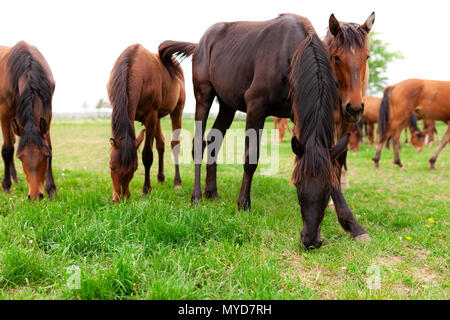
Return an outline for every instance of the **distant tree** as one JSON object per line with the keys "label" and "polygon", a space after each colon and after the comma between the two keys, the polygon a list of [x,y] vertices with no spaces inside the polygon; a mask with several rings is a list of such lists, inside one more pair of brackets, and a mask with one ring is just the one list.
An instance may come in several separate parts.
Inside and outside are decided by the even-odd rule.
{"label": "distant tree", "polygon": [[369,64],[370,74],[368,90],[367,94],[372,95],[383,92],[384,88],[388,83],[387,69],[389,64],[394,61],[400,59],[404,59],[403,54],[399,51],[393,52],[389,51],[389,43],[385,43],[378,38],[379,33],[373,32],[370,35],[370,53]]}
{"label": "distant tree", "polygon": [[96,109],[108,108],[112,108],[112,107],[108,101],[106,101],[102,98],[97,102],[96,107]]}

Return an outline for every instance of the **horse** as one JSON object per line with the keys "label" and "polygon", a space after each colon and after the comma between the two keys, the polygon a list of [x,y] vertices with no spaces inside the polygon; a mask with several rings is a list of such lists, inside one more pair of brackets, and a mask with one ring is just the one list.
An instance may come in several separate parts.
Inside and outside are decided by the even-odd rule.
{"label": "horse", "polygon": [[[206,31],[198,43],[171,41],[163,42],[160,47],[182,58],[192,56],[194,93],[196,98],[196,110],[195,115],[196,125],[193,152],[195,167],[195,181],[191,199],[195,203],[202,199],[201,180],[201,162],[204,150],[208,144],[208,160],[204,196],[209,199],[218,197],[216,177],[216,152],[210,146],[217,148],[216,138],[209,134],[205,142],[204,137],[207,118],[213,99],[217,95],[220,107],[218,115],[213,125],[213,129],[220,132],[223,137],[233,121],[236,110],[247,112],[246,123],[247,133],[245,147],[244,172],[241,188],[237,203],[239,209],[251,210],[250,192],[252,179],[257,166],[261,134],[266,116],[273,116],[292,119],[293,99],[289,92],[297,92],[297,86],[301,85],[308,72],[298,76],[299,68],[295,64],[296,59],[303,50],[317,50],[324,54],[316,40],[317,34],[308,19],[294,14],[283,14],[269,21],[249,22],[245,21],[214,24]],[[348,143],[348,134],[352,124],[360,118],[363,109],[362,100],[363,79],[366,75],[368,52],[368,35],[374,22],[374,13],[364,24],[340,23],[332,14],[329,21],[329,34],[322,44],[325,48],[327,62],[337,76],[339,107],[331,111],[333,115],[338,115],[341,122],[339,141],[344,140]],[[303,196],[315,185],[311,183],[305,186],[301,183],[296,185],[301,195],[300,204],[303,217],[311,216],[315,222],[305,218],[302,239],[316,239],[317,233],[315,226],[320,224],[326,205],[322,203],[330,193],[337,206],[337,212],[340,224],[356,238],[368,238],[368,234],[357,222],[344,199],[340,187],[334,187],[327,193],[320,183],[316,185],[323,193],[320,198],[310,199],[314,210],[302,207],[305,203]],[[340,169],[345,160],[346,150],[338,155],[338,179],[340,179]],[[310,94],[314,95],[323,88],[312,86]],[[301,240],[306,246],[319,241]],[[314,64],[315,58],[308,56],[308,61]],[[250,138],[255,136],[256,143],[250,143]],[[321,162],[329,168],[328,159]],[[311,72],[318,72],[316,67],[312,67]],[[288,79],[297,79],[301,83],[290,81]],[[294,139],[307,139],[309,135]],[[326,157],[323,152],[316,157]],[[299,143],[300,150],[306,147]],[[322,145],[327,145],[328,141],[324,140]]]}
{"label": "horse", "polygon": [[273,117],[274,125],[276,127],[274,128],[279,130],[279,142],[280,144],[283,140],[286,129],[287,128],[292,137],[293,135],[293,133],[289,125],[289,119],[285,118],[283,118]]}
{"label": "horse", "polygon": [[379,110],[382,98],[370,96],[365,96],[363,100],[364,100],[364,104],[365,108],[364,110],[363,117],[365,121],[367,124],[367,134],[369,141],[370,146],[375,144],[374,135],[374,124],[378,122],[378,118]]}
{"label": "horse", "polygon": [[52,148],[50,136],[50,127],[52,116],[52,98],[55,87],[55,82],[48,63],[38,49],[24,41],[20,41],[13,47],[0,46],[0,118],[3,136],[2,157],[5,165],[2,186],[4,192],[9,194],[12,183],[11,179],[18,183],[17,175],[13,159],[14,151],[15,135],[19,136],[19,142],[16,156],[21,160],[29,188],[28,193],[28,200],[44,199],[44,181],[45,183],[45,191],[51,200],[56,191],[56,187],[53,176],[52,167]]}
{"label": "horse", "polygon": [[393,136],[395,158],[394,163],[403,169],[398,153],[399,143],[399,138],[401,131],[401,124],[406,121],[413,111],[418,114],[421,118],[445,122],[448,126],[446,131],[435,153],[429,160],[429,170],[435,170],[435,163],[440,152],[445,146],[450,139],[450,81],[441,81],[417,79],[407,79],[385,89],[383,99],[380,107],[379,120],[379,128],[380,140],[373,160],[375,164],[375,169],[379,168],[379,160],[383,145],[387,138]]}
{"label": "horse", "polygon": [[[363,97],[365,107],[364,110],[363,119],[367,124],[368,128],[367,133],[369,140],[370,145],[374,145],[374,124],[378,122],[378,115],[382,98],[368,96]],[[409,128],[411,135],[411,142],[415,149],[419,152],[423,151],[424,138],[423,140],[422,138],[424,135],[418,127],[417,124],[417,119],[414,113],[412,113],[409,118],[409,120],[404,124],[405,134]],[[352,151],[358,151],[361,140],[362,134],[362,122],[357,124],[356,124],[352,131],[349,142],[349,146]],[[390,139],[388,139],[386,143],[387,149],[389,144]]]}
{"label": "horse", "polygon": [[[185,100],[185,88],[183,71],[179,65],[171,56],[164,53],[155,54],[148,51],[140,44],[135,44],[126,48],[116,61],[111,73],[107,88],[112,107],[112,136],[109,141],[111,145],[110,165],[113,188],[112,201],[116,202],[121,198],[130,198],[129,184],[138,166],[137,151],[145,136],[145,141],[142,153],[142,161],[145,168],[145,179],[143,187],[143,196],[147,195],[152,189],[150,181],[150,171],[153,161],[153,142],[155,139],[159,160],[159,165],[157,178],[159,183],[163,183],[165,179],[164,172],[164,138],[162,133],[160,119],[165,116],[170,115],[174,136],[171,143],[175,166],[174,187],[181,186],[178,158],[179,154],[179,132],[182,122],[182,116]],[[134,121],[140,121],[145,127],[136,139]]]}
{"label": "horse", "polygon": [[439,137],[438,132],[435,125],[435,120],[423,119],[423,131],[422,129],[425,138],[424,143],[425,144],[429,146],[435,145],[434,144],[434,136],[436,133],[437,139],[438,144],[439,142]]}

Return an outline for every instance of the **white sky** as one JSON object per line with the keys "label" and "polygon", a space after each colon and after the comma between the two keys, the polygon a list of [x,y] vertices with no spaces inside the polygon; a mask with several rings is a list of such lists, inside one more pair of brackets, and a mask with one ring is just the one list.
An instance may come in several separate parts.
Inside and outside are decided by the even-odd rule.
{"label": "white sky", "polygon": [[[122,51],[130,44],[140,43],[150,51],[156,52],[159,43],[165,40],[173,40],[197,42],[208,27],[215,22],[245,20],[266,20],[276,17],[278,13],[291,12],[305,16],[311,21],[320,37],[324,36],[330,14],[334,13],[340,21],[363,23],[373,10],[377,13],[373,30],[381,33],[380,38],[391,44],[390,49],[402,51],[406,59],[394,63],[389,70],[390,84],[412,77],[442,80],[450,80],[450,42],[448,36],[448,1],[421,1],[375,0],[371,1],[317,0],[306,1],[298,0],[261,0],[257,1],[231,0],[220,1],[174,0],[170,1],[102,0],[53,1],[49,0],[30,1],[20,0],[9,1],[0,0],[0,45],[13,46],[18,40],[24,40],[37,47],[46,58],[53,72],[56,83],[53,105],[53,112],[68,112],[81,111],[84,101],[93,109],[100,98],[107,99],[106,85],[113,64]],[[187,59],[182,64],[185,72],[187,97],[185,111],[193,112],[195,101],[193,97],[191,73],[191,60]]]}

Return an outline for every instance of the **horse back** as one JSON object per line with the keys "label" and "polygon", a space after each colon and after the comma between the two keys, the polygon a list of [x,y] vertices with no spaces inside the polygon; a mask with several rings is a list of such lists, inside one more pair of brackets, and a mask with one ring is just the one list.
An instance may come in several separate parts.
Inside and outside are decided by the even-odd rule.
{"label": "horse back", "polygon": [[128,82],[130,105],[132,105],[135,99],[137,108],[136,118],[142,118],[148,112],[150,108],[156,109],[160,118],[172,112],[177,105],[180,97],[184,96],[184,81],[183,74],[171,74],[158,55],[147,50],[143,47],[139,45],[133,59],[129,72]]}
{"label": "horse back", "polygon": [[212,84],[216,93],[225,103],[242,111],[246,111],[246,103],[245,94],[250,89],[259,92],[269,105],[289,105],[288,100],[289,85],[288,78],[290,62],[295,51],[305,38],[307,33],[315,32],[307,18],[291,14],[285,14],[269,21],[251,22],[246,21],[215,24],[207,30],[200,41],[193,58],[194,67],[193,72],[194,81],[198,83],[207,82]]}
{"label": "horse back", "polygon": [[364,99],[364,117],[367,121],[372,122],[378,122],[378,118],[379,110],[382,98],[370,96],[365,96]]}

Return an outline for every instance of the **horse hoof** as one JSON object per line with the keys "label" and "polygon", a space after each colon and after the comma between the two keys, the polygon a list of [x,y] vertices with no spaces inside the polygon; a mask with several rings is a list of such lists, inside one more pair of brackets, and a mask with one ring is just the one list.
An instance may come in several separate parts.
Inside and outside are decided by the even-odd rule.
{"label": "horse hoof", "polygon": [[181,187],[181,184],[175,184],[174,187],[174,189],[179,190],[177,189],[181,189],[182,185]]}
{"label": "horse hoof", "polygon": [[165,180],[165,175],[161,174],[163,175],[158,174],[157,179],[157,180],[159,184],[163,184]]}
{"label": "horse hoof", "polygon": [[144,186],[143,188],[143,192],[142,196],[145,197],[152,191],[152,188],[150,187]]}
{"label": "horse hoof", "polygon": [[213,191],[205,191],[204,193],[204,197],[208,199],[217,199],[219,198],[217,190]]}
{"label": "horse hoof", "polygon": [[238,202],[238,210],[240,211],[244,210],[242,211],[251,211],[251,206],[249,202],[245,201],[243,202]]}
{"label": "horse hoof", "polygon": [[359,242],[370,242],[371,240],[370,235],[366,233],[367,234],[363,234],[355,237],[354,239]]}

